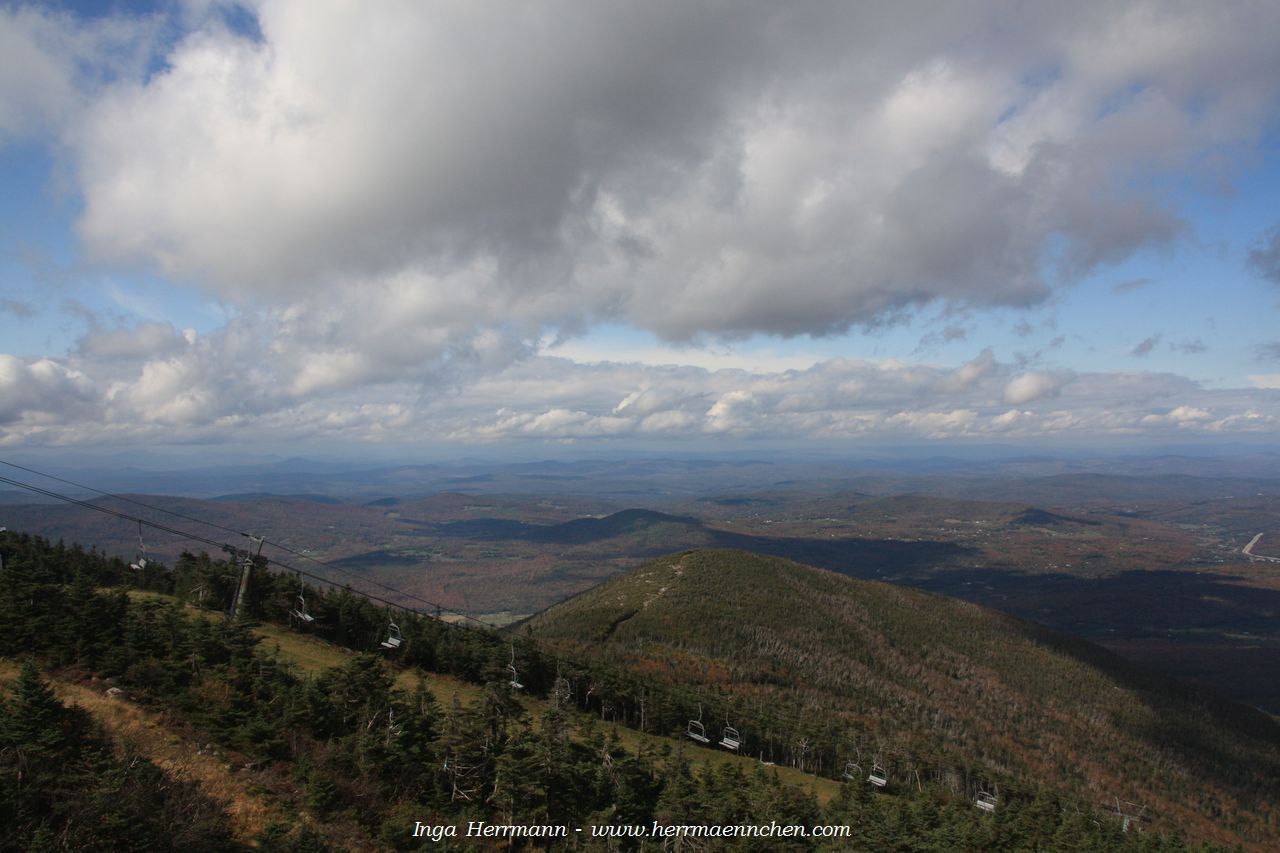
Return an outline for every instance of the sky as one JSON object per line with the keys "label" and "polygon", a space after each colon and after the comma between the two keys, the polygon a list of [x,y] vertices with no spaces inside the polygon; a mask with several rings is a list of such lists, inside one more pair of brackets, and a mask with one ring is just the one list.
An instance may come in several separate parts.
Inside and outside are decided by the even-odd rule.
{"label": "sky", "polygon": [[1275,445],[1280,402],[1280,3],[801,2],[378,2],[0,3],[0,451],[184,448],[394,449],[697,448],[979,444],[1031,446]]}

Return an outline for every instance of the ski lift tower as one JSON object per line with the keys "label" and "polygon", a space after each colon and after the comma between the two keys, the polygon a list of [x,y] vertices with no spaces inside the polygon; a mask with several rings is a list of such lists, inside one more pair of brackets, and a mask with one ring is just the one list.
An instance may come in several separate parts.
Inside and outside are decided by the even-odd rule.
{"label": "ski lift tower", "polygon": [[241,573],[238,587],[232,604],[231,615],[233,620],[240,617],[243,605],[248,592],[252,569],[264,561],[260,554],[264,543],[264,537],[253,536],[249,534],[243,534],[257,544],[256,552],[233,550],[233,554],[241,564]]}

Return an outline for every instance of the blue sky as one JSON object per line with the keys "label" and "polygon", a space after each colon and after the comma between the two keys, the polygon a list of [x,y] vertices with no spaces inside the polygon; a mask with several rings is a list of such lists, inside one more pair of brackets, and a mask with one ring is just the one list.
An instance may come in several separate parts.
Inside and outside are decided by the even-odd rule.
{"label": "blue sky", "polygon": [[216,3],[0,4],[0,44],[8,57],[0,89],[0,448],[178,446],[494,447],[718,447],[740,444],[872,443],[1274,443],[1280,408],[1280,13],[1272,3],[1176,8],[1166,4],[952,4],[925,17],[910,4],[813,4],[784,21],[757,5],[664,4],[539,5],[514,22],[506,5],[405,3],[321,10],[299,0]]}

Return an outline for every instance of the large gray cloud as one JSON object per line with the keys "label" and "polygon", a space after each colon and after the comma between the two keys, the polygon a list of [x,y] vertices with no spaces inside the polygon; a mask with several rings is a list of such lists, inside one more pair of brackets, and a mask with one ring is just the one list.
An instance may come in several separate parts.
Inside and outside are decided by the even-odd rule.
{"label": "large gray cloud", "polygon": [[1177,236],[1184,227],[1176,209],[1144,187],[1151,177],[1205,163],[1226,146],[1252,141],[1275,105],[1274,80],[1280,77],[1280,9],[1273,4],[1033,4],[1015,9],[990,4],[692,3],[384,4],[325,9],[301,0],[266,0],[258,5],[261,42],[209,24],[170,51],[167,70],[142,82],[107,87],[70,134],[85,202],[79,233],[99,260],[149,265],[238,301],[288,302],[356,291],[377,296],[384,282],[413,280],[418,300],[444,299],[461,273],[479,298],[449,324],[449,337],[510,322],[566,327],[609,316],[676,338],[750,333],[821,334],[878,322],[931,299],[966,305],[1024,305],[1044,298],[1053,285]]}

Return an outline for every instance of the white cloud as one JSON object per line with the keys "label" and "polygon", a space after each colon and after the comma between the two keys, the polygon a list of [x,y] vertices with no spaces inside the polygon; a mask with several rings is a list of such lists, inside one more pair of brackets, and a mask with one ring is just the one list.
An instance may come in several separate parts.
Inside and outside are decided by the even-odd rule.
{"label": "white cloud", "polygon": [[11,434],[21,434],[25,427],[38,429],[49,423],[73,423],[91,407],[96,395],[93,383],[80,372],[50,359],[24,360],[0,353],[0,440],[9,438]]}
{"label": "white cloud", "polygon": [[1187,405],[1180,405],[1165,413],[1154,413],[1144,416],[1141,422],[1144,426],[1171,425],[1178,427],[1201,426],[1214,419],[1213,414],[1206,409]]}
{"label": "white cloud", "polygon": [[[355,385],[336,384],[325,394],[298,391],[293,352],[274,354],[252,327],[197,338],[177,353],[109,359],[82,357],[31,362],[0,356],[0,443],[11,444],[179,441],[294,441],[318,439],[408,443],[443,440],[461,442],[664,440],[683,442],[767,439],[797,442],[865,437],[892,440],[1004,439],[1031,440],[1172,434],[1204,436],[1265,431],[1280,413],[1280,389],[1207,389],[1180,377],[1156,373],[1072,374],[1068,383],[1052,375],[1020,372],[986,352],[955,368],[889,360],[877,362],[830,359],[803,370],[768,372],[611,362],[587,364],[536,355],[478,371],[436,394],[424,394],[414,376],[393,374],[378,382]],[[1011,395],[1056,396],[1056,409],[1027,409],[1006,399]],[[343,375],[345,367],[326,368]]]}
{"label": "white cloud", "polygon": [[[266,0],[256,6],[261,41],[241,37],[205,13],[186,17],[200,26],[171,48],[163,72],[94,89],[87,109],[66,122],[85,203],[79,231],[96,258],[140,263],[237,301],[289,302],[321,296],[393,306],[397,280],[414,277],[423,304],[477,290],[447,322],[451,339],[510,320],[555,329],[610,316],[680,340],[704,334],[822,334],[882,320],[935,299],[962,305],[1026,305],[1047,296],[1046,263],[1071,277],[1176,237],[1183,224],[1166,200],[1137,189],[1151,172],[1196,168],[1205,152],[1254,138],[1274,107],[1280,15],[1273,3],[1241,4],[1228,15],[1190,6],[1078,4],[1008,16],[983,4],[807,5],[782,17],[769,5],[547,3],[523,12],[518,26],[502,4],[393,2],[322,10],[303,0]],[[458,270],[485,270],[459,287]],[[60,19],[36,16],[46,30]]]}
{"label": "white cloud", "polygon": [[754,414],[759,410],[758,402],[753,394],[748,390],[735,389],[720,395],[705,413],[704,428],[707,432],[718,433],[726,433],[742,431],[748,427]]}
{"label": "white cloud", "polygon": [[979,417],[974,411],[967,409],[955,409],[946,411],[927,411],[899,412],[892,415],[886,420],[887,426],[896,431],[903,428],[907,433],[930,438],[952,438],[967,435]]}
{"label": "white cloud", "polygon": [[981,352],[976,358],[956,369],[945,381],[944,388],[949,391],[962,391],[972,387],[975,383],[991,375],[995,368],[995,358],[992,350],[988,347]]}
{"label": "white cloud", "polygon": [[1035,422],[1036,416],[1033,412],[1024,410],[1011,409],[992,418],[990,424],[993,431],[1005,431],[1031,427]]}
{"label": "white cloud", "polygon": [[1253,409],[1229,415],[1206,425],[1206,429],[1213,432],[1232,433],[1248,433],[1252,432],[1273,433],[1280,424],[1280,419],[1276,416],[1259,412]]}
{"label": "white cloud", "polygon": [[1015,376],[1006,384],[1003,394],[1004,401],[1010,405],[1019,406],[1057,393],[1061,384],[1060,379],[1048,373],[1033,371],[1028,371]]}
{"label": "white cloud", "polygon": [[0,54],[6,58],[0,74],[0,144],[56,133],[69,123],[104,82],[119,77],[138,76],[150,54],[157,33],[156,20],[105,16],[86,21],[41,9],[35,4],[24,4],[0,9]]}

